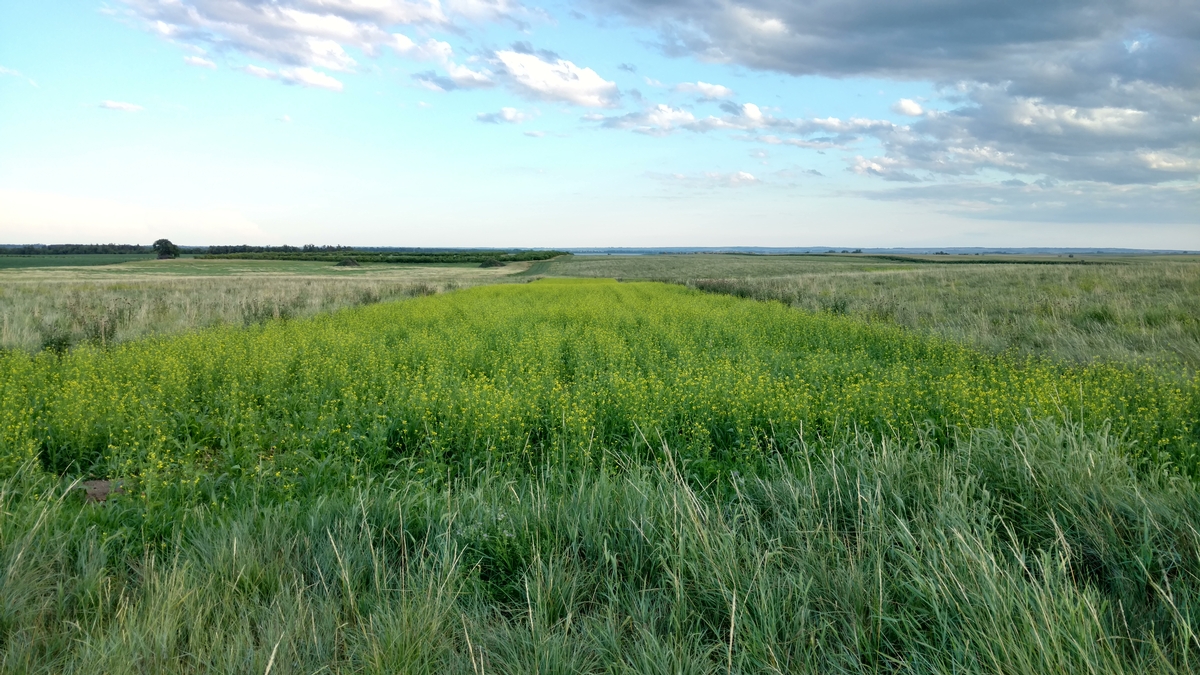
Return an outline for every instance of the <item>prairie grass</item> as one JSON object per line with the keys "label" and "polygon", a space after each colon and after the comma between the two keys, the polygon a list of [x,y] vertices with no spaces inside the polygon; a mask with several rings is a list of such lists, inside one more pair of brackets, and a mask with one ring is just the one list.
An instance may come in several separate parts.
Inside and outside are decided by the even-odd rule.
{"label": "prairie grass", "polygon": [[991,352],[1011,350],[1077,362],[1094,360],[1167,360],[1200,369],[1200,258],[1121,257],[1060,264],[963,264],[912,263],[848,256],[756,256],[672,255],[560,259],[542,264],[541,274],[657,279],[741,297],[779,301],[800,309],[853,316],[875,322],[892,323],[937,336],[962,341]]}
{"label": "prairie grass", "polygon": [[[62,351],[0,353],[0,672],[13,673],[765,673],[1191,673],[1200,657],[1200,494],[1192,477],[1200,463],[1200,382],[1193,371],[1166,363],[1069,363],[986,352],[891,325],[659,284],[549,279],[538,283],[479,287],[284,321],[230,322],[204,330]],[[101,504],[86,502],[78,485],[85,478],[121,479],[122,487]]]}
{"label": "prairie grass", "polygon": [[16,673],[315,673],[796,673],[1190,673],[1200,658],[1200,497],[1191,481],[1134,473],[1118,438],[1051,425],[1032,425],[1009,433],[979,432],[944,446],[848,434],[810,445],[778,438],[781,452],[758,472],[696,485],[667,446],[657,446],[656,461],[614,451],[593,467],[546,465],[515,474],[480,465],[449,481],[398,470],[349,489],[332,471],[313,475],[312,491],[282,502],[242,481],[238,500],[220,506],[163,504],[149,509],[128,497],[88,506],[67,491],[70,484],[25,467],[0,483],[0,670]]}
{"label": "prairie grass", "polygon": [[520,266],[500,274],[463,266],[370,266],[344,271],[324,263],[171,260],[136,263],[87,269],[16,270],[0,275],[0,349],[35,351],[47,348],[60,351],[79,344],[106,346],[154,335],[179,333],[223,325],[247,325],[269,320],[301,318],[348,307],[429,294],[504,280]]}

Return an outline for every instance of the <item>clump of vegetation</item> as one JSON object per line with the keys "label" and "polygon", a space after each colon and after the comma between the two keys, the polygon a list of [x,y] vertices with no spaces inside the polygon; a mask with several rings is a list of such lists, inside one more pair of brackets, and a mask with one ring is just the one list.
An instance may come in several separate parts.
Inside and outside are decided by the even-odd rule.
{"label": "clump of vegetation", "polygon": [[480,265],[481,268],[491,268],[504,267],[506,264],[503,262],[494,258],[490,258],[483,261]]}
{"label": "clump of vegetation", "polygon": [[360,264],[353,258],[344,258],[334,266],[341,267],[360,267]]}
{"label": "clump of vegetation", "polygon": [[158,259],[173,259],[178,257],[179,253],[179,247],[175,245],[167,239],[159,239],[154,242],[151,249],[156,253]]}

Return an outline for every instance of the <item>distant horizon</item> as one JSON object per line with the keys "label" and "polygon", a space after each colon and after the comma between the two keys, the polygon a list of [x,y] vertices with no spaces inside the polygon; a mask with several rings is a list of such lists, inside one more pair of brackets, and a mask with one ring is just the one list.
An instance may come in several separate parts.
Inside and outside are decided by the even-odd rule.
{"label": "distant horizon", "polygon": [[296,241],[405,242],[412,246],[701,247],[794,247],[796,242],[843,240],[843,247],[1074,247],[1200,250],[1200,33],[1187,3],[1118,3],[1094,9],[1077,3],[932,3],[914,0],[447,0],[61,0],[8,0],[0,12],[0,240],[50,240]]}
{"label": "distant horizon", "polygon": [[[673,246],[651,247],[606,246],[602,247],[505,246],[482,246],[478,247],[371,245],[362,246],[330,244],[193,244],[174,242],[182,249],[197,249],[228,246],[275,247],[287,246],[298,249],[304,246],[315,246],[319,248],[338,248],[365,251],[455,252],[460,251],[560,251],[573,254],[622,254],[639,255],[659,253],[672,254],[703,253],[830,254],[933,254],[938,252],[976,254],[1032,254],[1036,253],[1059,254],[1142,254],[1179,255],[1200,254],[1200,250],[1161,248],[1093,247],[1040,247],[1036,246],[988,247],[934,246],[920,247],[814,246]],[[40,243],[0,243],[0,249],[28,247],[75,246],[141,246],[149,248],[150,244],[104,242],[84,243],[80,242]]]}

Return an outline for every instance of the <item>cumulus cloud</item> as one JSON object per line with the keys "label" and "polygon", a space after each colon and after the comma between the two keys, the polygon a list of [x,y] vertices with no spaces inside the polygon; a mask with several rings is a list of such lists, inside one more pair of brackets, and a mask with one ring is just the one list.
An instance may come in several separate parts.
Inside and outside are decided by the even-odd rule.
{"label": "cumulus cloud", "polygon": [[[446,72],[416,78],[423,83],[441,90],[492,86],[490,74],[454,62],[450,44],[431,39],[419,44],[407,36],[389,31],[393,26],[438,27],[453,30],[455,17],[478,21],[511,18],[525,11],[521,4],[504,0],[287,0],[125,0],[133,12],[142,18],[148,29],[168,39],[204,53],[204,46],[237,51],[251,58],[269,61],[281,67],[270,79],[339,91],[342,83],[322,71],[351,72],[359,65],[347,50],[353,48],[373,57],[388,47],[403,57],[438,63]],[[215,63],[197,55],[184,58],[190,65],[215,68]]]}
{"label": "cumulus cloud", "polygon": [[519,124],[532,118],[531,115],[525,113],[515,108],[509,107],[503,107],[498,112],[486,113],[478,113],[476,116],[477,121],[484,123],[497,124],[505,123],[510,124]]}
{"label": "cumulus cloud", "polygon": [[615,106],[620,94],[615,83],[604,79],[590,68],[581,67],[569,61],[561,59],[550,61],[543,60],[539,55],[506,50],[496,52],[495,57],[514,86],[528,95],[545,100],[565,102],[583,107],[606,108]]}
{"label": "cumulus cloud", "polygon": [[674,90],[678,92],[693,94],[705,99],[723,99],[732,97],[734,92],[727,87],[717,84],[710,84],[702,81],[692,83],[686,82],[675,85]]}
{"label": "cumulus cloud", "polygon": [[891,110],[898,114],[909,116],[920,116],[924,114],[924,108],[918,103],[910,99],[901,99],[891,106]]}
{"label": "cumulus cloud", "polygon": [[677,128],[689,128],[695,124],[696,119],[692,113],[663,104],[657,104],[645,110],[628,114],[601,118],[602,126],[615,129],[625,129],[653,136],[665,136]]}
{"label": "cumulus cloud", "polygon": [[136,104],[125,102],[110,100],[104,100],[97,106],[104,109],[128,112],[138,112],[144,109],[142,106]]}
{"label": "cumulus cloud", "polygon": [[186,56],[182,59],[186,64],[198,67],[213,69],[217,68],[215,62],[199,56]]}
{"label": "cumulus cloud", "polygon": [[1196,204],[1200,202],[1200,185],[1113,185],[1096,182],[1080,182],[1064,183],[1045,180],[1027,183],[1018,179],[998,183],[978,181],[949,184],[926,184],[860,192],[860,196],[873,200],[918,202],[947,213],[979,219],[1042,222],[1161,224],[1177,223],[1188,225],[1195,223]]}
{"label": "cumulus cloud", "polygon": [[802,3],[782,0],[591,0],[601,14],[622,14],[659,31],[664,52],[796,75],[885,78],[934,82],[951,108],[939,112],[908,98],[893,104],[894,113],[915,119],[911,124],[860,130],[881,139],[886,153],[854,164],[870,176],[963,176],[989,168],[1014,174],[1119,185],[1197,179],[1200,156],[1200,129],[1194,121],[1200,98],[1200,16],[1190,4],[1167,0],[1092,3],[1084,12],[1078,4],[1016,0],[1002,3],[952,2],[945,0],[814,0]]}
{"label": "cumulus cloud", "polygon": [[837,118],[790,119],[772,116],[754,103],[737,104],[725,101],[720,107],[728,114],[698,118],[691,112],[664,104],[656,104],[638,112],[610,116],[596,115],[584,117],[585,121],[596,121],[606,128],[630,130],[639,133],[655,136],[664,136],[677,131],[704,133],[719,130],[747,132],[742,138],[770,144],[822,149],[847,146],[866,136],[879,137],[901,128],[889,121],[858,118],[844,120]]}

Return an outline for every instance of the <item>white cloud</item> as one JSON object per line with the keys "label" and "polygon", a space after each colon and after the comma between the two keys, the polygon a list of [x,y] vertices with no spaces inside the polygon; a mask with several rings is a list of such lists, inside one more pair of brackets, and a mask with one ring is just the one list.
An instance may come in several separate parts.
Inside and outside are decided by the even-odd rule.
{"label": "white cloud", "polygon": [[453,49],[448,43],[431,38],[420,44],[415,43],[412,39],[405,35],[396,33],[392,35],[390,45],[397,54],[418,60],[442,62],[449,61],[453,55]]}
{"label": "white cloud", "polygon": [[670,184],[696,189],[728,188],[745,187],[760,184],[761,180],[749,172],[737,171],[727,173],[714,171],[693,174],[676,173],[670,174],[649,174],[651,178],[656,178]]}
{"label": "white cloud", "polygon": [[126,112],[138,112],[144,109],[142,106],[136,104],[125,102],[109,100],[104,100],[97,106],[104,109],[123,111]]}
{"label": "white cloud", "polygon": [[664,104],[657,104],[643,111],[605,118],[601,117],[604,126],[608,128],[625,129],[652,136],[664,136],[679,128],[687,128],[695,123],[696,119],[692,113]]}
{"label": "white cloud", "polygon": [[403,34],[394,34],[390,45],[397,54],[422,61],[432,61],[441,65],[446,72],[447,76],[441,76],[432,71],[415,75],[414,78],[424,86],[436,91],[489,87],[493,85],[490,71],[476,71],[454,62],[453,58],[454,54],[452,46],[446,42],[430,39],[419,45]]}
{"label": "white cloud", "polygon": [[199,56],[184,56],[183,61],[189,65],[211,69],[216,69],[217,67],[213,61]]}
{"label": "white cloud", "polygon": [[324,73],[305,67],[285,68],[279,71],[280,78],[286,82],[307,87],[320,88],[339,92],[343,90],[343,83]]}
{"label": "white cloud", "polygon": [[536,138],[541,138],[545,136],[547,132],[541,131],[527,131],[522,133],[526,136]]}
{"label": "white cloud", "polygon": [[1200,171],[1200,159],[1191,159],[1167,152],[1144,152],[1139,154],[1139,158],[1151,169],[1159,171],[1193,174]]}
{"label": "white cloud", "polygon": [[532,118],[532,116],[512,107],[503,107],[498,112],[488,113],[478,113],[476,117],[477,121],[495,124],[505,123],[512,124],[519,124]]}
{"label": "white cloud", "polygon": [[924,114],[924,110],[920,104],[911,99],[901,99],[891,106],[891,110],[898,114],[909,116],[920,116]]}
{"label": "white cloud", "polygon": [[275,79],[279,76],[274,71],[254,65],[246,65],[243,70],[249,74],[253,75],[253,76],[265,79]]}
{"label": "white cloud", "polygon": [[533,54],[526,54],[513,51],[498,51],[496,56],[515,85],[531,95],[548,100],[561,101],[584,107],[600,108],[613,107],[619,94],[616,84],[605,80],[590,68],[580,67],[569,61],[559,59],[552,63],[545,61]]}
{"label": "white cloud", "polygon": [[285,83],[340,92],[344,88],[342,82],[326,74],[307,67],[285,68],[275,71],[255,65],[246,65],[243,70],[249,74],[264,79],[279,80]]}
{"label": "white cloud", "polygon": [[673,88],[678,92],[696,94],[705,99],[722,99],[732,97],[734,92],[727,87],[717,84],[712,84],[701,81],[693,83],[687,82],[678,84]]}
{"label": "white cloud", "polygon": [[900,161],[886,157],[877,157],[870,159],[860,156],[856,156],[850,169],[855,173],[861,175],[878,177],[888,180],[904,182],[919,182],[920,179],[902,170]]}
{"label": "white cloud", "polygon": [[340,91],[342,84],[326,72],[353,72],[359,65],[347,50],[356,49],[372,57],[388,46],[403,57],[438,63],[445,68],[447,75],[420,75],[417,79],[433,89],[472,88],[492,86],[491,73],[452,62],[453,50],[448,43],[431,39],[419,44],[407,36],[386,30],[399,25],[452,28],[455,15],[476,21],[506,19],[527,11],[515,0],[273,0],[124,0],[149,30],[195,51],[199,55],[185,59],[190,65],[215,68],[215,64],[202,56],[211,45],[236,50],[253,59],[270,61],[279,69],[270,73],[246,69],[259,77]]}
{"label": "white cloud", "polygon": [[10,76],[24,79],[32,86],[37,87],[38,85],[33,79],[25,77],[23,74],[16,70],[0,66],[0,76]]}

